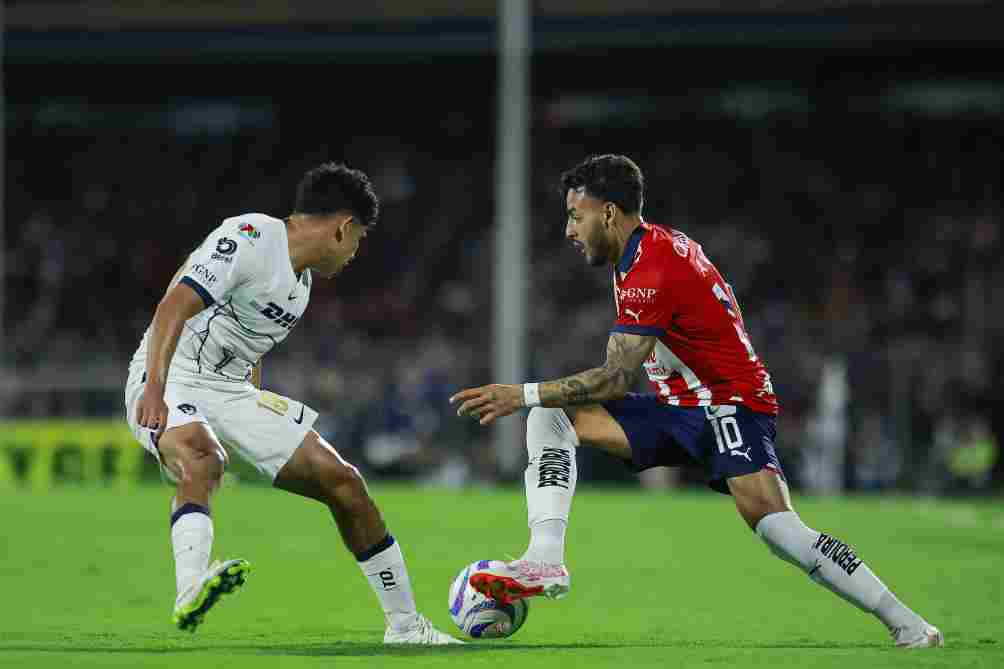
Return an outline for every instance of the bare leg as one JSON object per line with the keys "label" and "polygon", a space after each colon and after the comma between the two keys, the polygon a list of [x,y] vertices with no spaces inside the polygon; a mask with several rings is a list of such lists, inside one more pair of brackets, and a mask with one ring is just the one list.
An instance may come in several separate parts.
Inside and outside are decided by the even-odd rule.
{"label": "bare leg", "polygon": [[401,637],[404,642],[412,642],[410,632],[429,624],[418,615],[408,573],[400,547],[389,533],[358,469],[342,458],[335,449],[315,432],[311,431],[275,479],[274,486],[319,501],[329,508],[347,548],[352,552],[381,605],[387,621],[388,631],[385,642]]}

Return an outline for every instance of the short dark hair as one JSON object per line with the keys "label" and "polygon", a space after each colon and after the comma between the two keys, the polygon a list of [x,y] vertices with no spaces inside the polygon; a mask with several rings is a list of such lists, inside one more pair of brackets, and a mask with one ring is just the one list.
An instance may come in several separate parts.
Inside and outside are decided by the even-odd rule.
{"label": "short dark hair", "polygon": [[568,190],[583,188],[587,194],[598,199],[614,203],[626,214],[633,214],[641,211],[644,201],[644,178],[638,165],[628,157],[621,155],[608,154],[596,156],[591,156],[561,175],[562,196],[567,195]]}
{"label": "short dark hair", "polygon": [[297,188],[294,213],[329,215],[341,211],[349,211],[364,225],[368,227],[375,226],[379,213],[379,200],[367,175],[363,172],[339,163],[329,162],[308,171],[301,180]]}

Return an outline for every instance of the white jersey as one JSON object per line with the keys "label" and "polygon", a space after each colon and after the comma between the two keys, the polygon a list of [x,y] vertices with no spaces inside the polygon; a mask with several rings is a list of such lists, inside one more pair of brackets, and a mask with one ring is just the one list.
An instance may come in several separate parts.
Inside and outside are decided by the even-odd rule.
{"label": "white jersey", "polygon": [[[286,227],[284,221],[262,214],[253,213],[225,219],[188,258],[180,280],[198,293],[206,305],[204,310],[186,322],[170,368],[205,376],[209,379],[244,382],[250,378],[253,365],[263,356],[286,337],[306,309],[311,290],[311,273],[306,269],[297,277],[290,260]],[[132,360],[131,366],[145,366],[150,328],[148,328]]]}

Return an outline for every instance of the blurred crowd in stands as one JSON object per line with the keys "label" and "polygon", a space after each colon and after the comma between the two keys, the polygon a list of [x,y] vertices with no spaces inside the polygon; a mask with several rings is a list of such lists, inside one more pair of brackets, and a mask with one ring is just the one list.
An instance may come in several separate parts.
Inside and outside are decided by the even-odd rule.
{"label": "blurred crowd in stands", "polygon": [[[1000,118],[946,118],[818,112],[768,117],[756,123],[706,116],[615,128],[581,128],[538,115],[532,143],[531,380],[551,378],[601,363],[613,312],[609,269],[591,269],[566,243],[558,174],[590,153],[623,152],[638,161],[648,179],[645,218],[681,230],[698,241],[737,291],[754,346],[767,363],[780,401],[779,450],[794,483],[804,480],[821,417],[820,384],[825,365],[837,364],[847,399],[842,482],[856,489],[968,490],[986,485],[1003,430],[998,385],[1004,370],[1004,314],[1000,170]],[[168,281],[189,250],[226,216],[251,211],[286,216],[299,175],[322,160],[346,160],[370,173],[383,200],[382,220],[345,276],[315,286],[310,309],[292,337],[263,362],[267,387],[303,400],[323,414],[318,428],[353,459],[375,474],[456,485],[496,479],[489,432],[454,417],[446,400],[459,387],[496,381],[491,375],[494,187],[494,139],[490,116],[453,111],[439,115],[431,127],[397,126],[392,134],[344,128],[319,137],[278,112],[272,124],[209,135],[153,127],[55,128],[22,123],[6,139],[5,361],[21,379],[54,379],[91,388],[85,392],[31,392],[6,398],[6,416],[119,415],[118,383]],[[595,480],[628,478],[603,458],[583,462],[584,473]]]}

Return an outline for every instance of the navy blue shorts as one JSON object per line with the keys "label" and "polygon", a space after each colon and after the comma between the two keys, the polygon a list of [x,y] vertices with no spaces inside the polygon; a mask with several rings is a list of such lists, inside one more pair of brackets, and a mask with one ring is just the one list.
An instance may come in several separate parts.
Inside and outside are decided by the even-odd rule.
{"label": "navy blue shorts", "polygon": [[637,472],[659,466],[697,466],[703,468],[711,488],[729,495],[725,479],[754,473],[766,468],[783,477],[783,472],[775,451],[776,423],[775,416],[754,412],[743,406],[721,405],[697,408],[672,406],[661,403],[654,394],[628,394],[625,398],[601,404],[621,426],[628,437],[632,452],[630,467]]}

